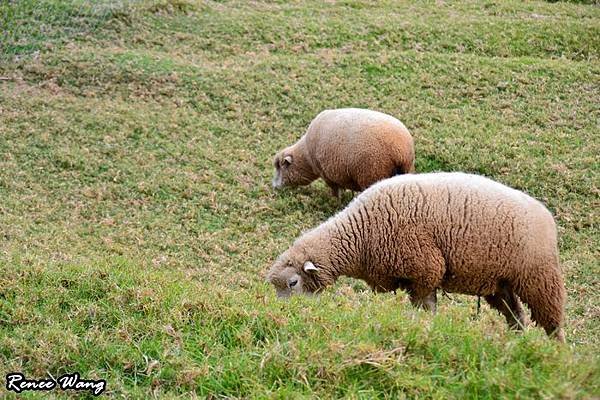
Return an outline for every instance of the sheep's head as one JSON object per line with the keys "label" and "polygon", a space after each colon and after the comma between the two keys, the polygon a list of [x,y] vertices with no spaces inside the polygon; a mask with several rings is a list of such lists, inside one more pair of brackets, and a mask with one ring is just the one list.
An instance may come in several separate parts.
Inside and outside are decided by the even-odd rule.
{"label": "sheep's head", "polygon": [[289,254],[285,253],[278,258],[269,271],[267,275],[267,281],[274,284],[278,297],[283,298],[296,294],[306,293],[309,294],[317,292],[323,287],[319,282],[318,276],[320,269],[311,260],[301,260],[296,257],[291,257]]}
{"label": "sheep's head", "polygon": [[295,146],[291,146],[279,152],[274,158],[273,163],[275,171],[272,183],[274,189],[279,189],[285,187],[293,187],[307,185],[317,178],[317,175],[313,172],[312,168],[307,162],[302,152],[296,150]]}

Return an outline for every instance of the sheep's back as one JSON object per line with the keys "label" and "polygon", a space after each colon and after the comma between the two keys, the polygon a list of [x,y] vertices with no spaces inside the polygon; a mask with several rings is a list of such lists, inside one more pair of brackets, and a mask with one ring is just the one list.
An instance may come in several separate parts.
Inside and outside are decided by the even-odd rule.
{"label": "sheep's back", "polygon": [[381,163],[386,164],[381,166],[384,171],[392,170],[396,161],[407,159],[411,162],[414,157],[414,153],[412,137],[404,125],[394,117],[375,111],[359,109],[324,110],[311,123],[305,136],[307,149],[313,166],[321,176],[334,181],[349,179],[362,170],[378,167]]}

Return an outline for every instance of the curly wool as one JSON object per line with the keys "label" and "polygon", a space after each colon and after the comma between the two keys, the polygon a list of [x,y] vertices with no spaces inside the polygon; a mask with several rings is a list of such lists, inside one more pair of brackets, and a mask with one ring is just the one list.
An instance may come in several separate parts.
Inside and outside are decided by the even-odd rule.
{"label": "curly wool", "polygon": [[[364,280],[376,291],[391,291],[401,288],[408,291],[413,303],[435,310],[436,290],[483,296],[489,304],[503,314],[511,327],[520,328],[525,324],[525,316],[519,298],[531,308],[532,319],[560,340],[564,340],[562,329],[564,318],[565,288],[558,262],[557,235],[553,217],[541,203],[523,193],[481,176],[458,173],[434,173],[400,176],[385,180],[373,186],[354,199],[347,208],[318,227],[302,236],[276,261],[269,274],[272,279],[284,265],[294,267],[302,277],[305,291],[315,292],[331,284],[342,275]],[[308,260],[318,267],[318,272],[308,273],[302,271],[302,266]]]}

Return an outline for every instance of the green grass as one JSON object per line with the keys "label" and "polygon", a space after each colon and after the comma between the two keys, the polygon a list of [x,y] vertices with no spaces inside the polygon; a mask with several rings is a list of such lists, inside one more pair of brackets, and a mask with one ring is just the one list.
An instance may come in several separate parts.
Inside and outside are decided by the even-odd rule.
{"label": "green grass", "polygon": [[[0,376],[18,370],[33,378],[75,371],[108,381],[107,394],[114,397],[203,397],[334,398],[600,398],[600,135],[600,8],[589,4],[508,1],[498,2],[200,2],[184,0],[89,2],[77,0],[0,2],[0,280]],[[436,317],[412,308],[405,295],[374,295],[360,282],[345,279],[320,297],[277,301],[262,276],[271,263],[303,231],[328,218],[340,208],[322,183],[276,194],[270,189],[271,159],[276,151],[296,140],[319,110],[356,105],[384,111],[400,118],[415,136],[418,171],[466,171],[480,173],[527,192],[549,205],[559,225],[561,259],[568,289],[566,347],[546,339],[541,329],[531,327],[522,335],[508,331],[502,318],[484,306],[476,316],[476,298],[463,296],[442,297]]]}

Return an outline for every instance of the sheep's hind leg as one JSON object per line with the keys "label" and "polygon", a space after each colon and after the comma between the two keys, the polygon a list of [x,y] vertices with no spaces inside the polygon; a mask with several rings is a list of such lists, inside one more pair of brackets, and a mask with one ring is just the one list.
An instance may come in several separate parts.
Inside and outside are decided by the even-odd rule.
{"label": "sheep's hind leg", "polygon": [[522,330],[527,323],[527,318],[521,303],[519,299],[513,291],[509,287],[501,286],[499,291],[495,294],[486,296],[483,296],[490,306],[500,312],[505,317],[508,324],[511,329]]}
{"label": "sheep's hind leg", "polygon": [[531,311],[532,320],[543,327],[547,334],[560,342],[565,342],[564,329],[563,331],[564,313],[565,291],[563,281],[558,266],[541,272],[536,271],[527,277],[527,285],[515,286],[515,290],[518,295],[529,307]]}

